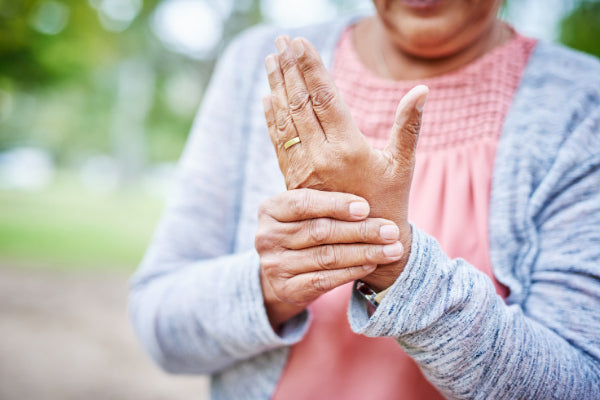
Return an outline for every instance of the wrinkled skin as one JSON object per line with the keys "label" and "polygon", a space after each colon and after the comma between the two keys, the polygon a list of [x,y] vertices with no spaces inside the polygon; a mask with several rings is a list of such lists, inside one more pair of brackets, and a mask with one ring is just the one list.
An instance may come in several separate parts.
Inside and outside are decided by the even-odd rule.
{"label": "wrinkled skin", "polygon": [[275,196],[262,203],[259,209],[259,225],[255,239],[255,246],[261,259],[261,283],[267,311],[270,321],[274,328],[301,311],[322,294],[336,287],[364,277],[375,270],[376,264],[385,264],[399,260],[403,253],[402,248],[398,242],[399,230],[392,221],[367,217],[370,211],[368,204],[364,199],[352,194],[320,191],[309,189],[299,189],[288,191]]}
{"label": "wrinkled skin", "polygon": [[[421,121],[422,108],[429,89],[423,86],[416,87],[405,96],[399,105],[388,146],[382,151],[373,148],[354,124],[349,111],[339,94],[317,51],[307,40],[298,37],[292,45],[288,37],[281,37],[276,41],[281,53],[277,56],[271,56],[265,61],[272,93],[265,100],[265,114],[272,142],[276,149],[280,167],[285,178],[288,189],[304,188],[357,194],[367,200],[371,207],[371,216],[386,218],[396,223],[399,228],[401,241],[408,256],[411,242],[411,230],[408,220],[408,199],[415,159],[414,155]],[[364,281],[379,289],[390,286],[401,273],[406,261],[406,256],[400,262],[380,267]],[[302,141],[285,150],[284,143],[298,135]]]}
{"label": "wrinkled skin", "polygon": [[[316,49],[306,39],[281,36],[275,41],[279,54],[268,56],[265,63],[272,93],[263,99],[268,128],[293,204],[302,204],[306,188],[336,196],[351,193],[369,202],[369,218],[381,218],[397,228],[396,234],[388,236],[390,244],[398,240],[402,254],[387,262],[378,261],[376,270],[352,268],[349,264],[375,261],[353,253],[354,259],[338,263],[343,257],[341,251],[328,270],[327,285],[323,286],[319,278],[308,285],[301,285],[285,273],[289,260],[284,257],[280,246],[286,234],[272,219],[264,218],[266,209],[278,208],[282,199],[277,196],[267,201],[259,222],[257,249],[261,258],[261,283],[268,315],[274,327],[298,312],[324,292],[352,280],[360,278],[377,290],[389,287],[403,271],[411,250],[411,230],[408,220],[408,202],[422,112],[428,89],[423,86],[416,87],[403,98],[398,107],[388,146],[382,151],[373,149],[354,123]],[[378,15],[358,21],[353,31],[354,45],[360,59],[370,69],[383,78],[416,80],[439,75],[466,65],[509,38],[513,32],[495,17],[502,0],[443,0],[425,11],[400,0],[373,0]],[[371,242],[335,234],[333,229],[327,245],[375,244]],[[333,221],[357,224],[336,217],[334,201],[320,215]],[[307,257],[304,273],[311,273],[319,263],[315,258]],[[305,215],[296,222],[307,225],[301,229],[309,229],[312,217]],[[284,143],[297,136],[302,141],[284,150]],[[306,205],[309,210],[317,205],[311,203]],[[294,236],[294,240],[301,241],[301,236]],[[313,243],[302,243],[310,247]]]}

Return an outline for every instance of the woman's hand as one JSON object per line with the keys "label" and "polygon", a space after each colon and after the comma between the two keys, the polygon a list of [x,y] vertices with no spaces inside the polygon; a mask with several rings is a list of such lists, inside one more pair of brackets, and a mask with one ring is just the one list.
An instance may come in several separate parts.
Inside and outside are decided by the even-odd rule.
{"label": "woman's hand", "polygon": [[298,189],[279,194],[263,202],[259,209],[258,229],[255,239],[255,246],[260,256],[261,270],[261,283],[265,305],[270,322],[275,329],[282,323],[303,310],[313,301],[321,295],[339,286],[364,277],[376,269],[377,264],[387,264],[400,259],[403,253],[397,226],[392,221],[376,218],[367,218],[370,210],[367,201],[357,196],[345,193],[326,192],[308,189]]}
{"label": "woman's hand", "polygon": [[[426,86],[418,86],[409,92],[399,104],[389,143],[384,151],[373,149],[355,125],[348,109],[339,94],[317,51],[306,39],[298,38],[292,42],[286,37],[279,37],[276,42],[280,54],[267,57],[266,66],[272,94],[264,99],[265,115],[269,130],[288,189],[307,188],[356,194],[367,200],[371,207],[371,216],[386,218],[395,222],[400,230],[400,239],[406,250],[404,258],[399,262],[381,268],[364,280],[376,289],[388,288],[401,273],[410,252],[411,238],[411,229],[407,219],[409,194],[414,164],[414,157],[421,120],[422,111],[428,91]],[[299,137],[301,142],[285,149],[283,144],[295,137]]]}

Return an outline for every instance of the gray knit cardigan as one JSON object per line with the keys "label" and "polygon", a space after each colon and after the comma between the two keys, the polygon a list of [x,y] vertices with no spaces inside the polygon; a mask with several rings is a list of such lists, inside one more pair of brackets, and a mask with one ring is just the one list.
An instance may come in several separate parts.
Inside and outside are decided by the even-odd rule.
{"label": "gray knit cardigan", "polygon": [[[494,275],[511,290],[506,302],[497,295],[490,278],[462,259],[450,259],[433,238],[415,227],[409,263],[375,313],[369,318],[363,300],[354,293],[347,314],[353,331],[369,336],[391,336],[416,361],[427,378],[449,399],[600,399],[600,64],[597,59],[542,41],[534,48],[502,130],[494,168],[489,219],[489,237]],[[151,245],[131,283],[130,315],[142,345],[160,366],[172,373],[211,374],[211,399],[267,399],[272,395],[287,359],[289,347],[302,339],[311,320],[306,312],[288,322],[278,336],[270,327],[264,308],[259,279],[259,259],[254,247],[258,203],[285,189],[263,118],[261,98],[268,91],[263,61],[278,34],[302,35],[316,45],[327,65],[331,65],[336,43],[351,18],[291,31],[266,26],[250,29],[231,44],[219,62],[180,162],[177,183]]]}

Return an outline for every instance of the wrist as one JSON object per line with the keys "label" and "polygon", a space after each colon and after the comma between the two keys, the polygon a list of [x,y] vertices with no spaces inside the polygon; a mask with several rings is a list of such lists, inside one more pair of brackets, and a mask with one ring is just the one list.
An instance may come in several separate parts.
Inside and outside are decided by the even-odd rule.
{"label": "wrist", "polygon": [[388,289],[394,283],[404,270],[410,256],[412,244],[412,231],[410,224],[406,223],[406,226],[398,225],[400,229],[400,237],[399,241],[403,244],[403,254],[400,260],[390,264],[383,265],[379,265],[375,271],[362,279],[365,283],[378,292]]}

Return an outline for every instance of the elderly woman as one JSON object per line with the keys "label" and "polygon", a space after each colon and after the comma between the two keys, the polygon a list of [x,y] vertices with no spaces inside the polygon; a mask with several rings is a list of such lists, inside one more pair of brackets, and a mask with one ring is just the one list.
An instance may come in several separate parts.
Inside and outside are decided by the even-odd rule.
{"label": "elderly woman", "polygon": [[[141,341],[156,362],[169,372],[211,374],[214,399],[425,399],[446,398],[525,399],[600,399],[600,65],[595,59],[520,35],[496,17],[501,0],[375,0],[376,16],[352,18],[290,32],[263,26],[245,33],[231,45],[219,63],[180,165],[178,184],[150,248],[132,283],[131,316]],[[278,54],[269,55],[275,39]]]}

